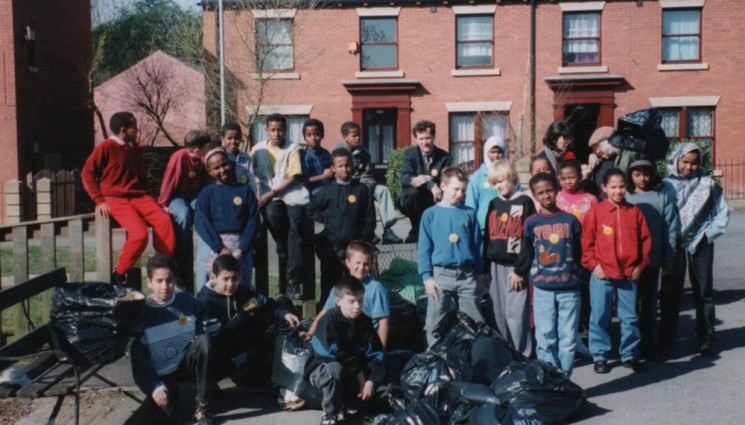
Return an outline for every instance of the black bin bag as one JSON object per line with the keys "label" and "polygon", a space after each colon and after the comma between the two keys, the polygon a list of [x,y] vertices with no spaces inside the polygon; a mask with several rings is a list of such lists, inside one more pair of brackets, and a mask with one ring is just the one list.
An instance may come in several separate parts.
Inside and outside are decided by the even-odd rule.
{"label": "black bin bag", "polygon": [[490,387],[499,399],[503,407],[509,406],[511,415],[524,418],[530,416],[532,423],[555,424],[564,423],[567,418],[581,407],[586,399],[585,394],[581,387],[569,380],[563,371],[541,360],[533,360],[526,362],[514,362],[507,367],[500,376]]}
{"label": "black bin bag", "polygon": [[414,403],[405,410],[401,410],[391,414],[384,414],[376,416],[370,423],[372,425],[440,425],[442,422],[435,408],[428,402],[421,400]]}
{"label": "black bin bag", "polygon": [[57,348],[69,355],[79,364],[108,364],[122,357],[131,338],[139,334],[141,330],[141,313],[145,298],[142,293],[129,289],[120,289],[108,283],[87,282],[85,283],[65,283],[56,286],[56,291],[53,297],[50,318],[53,340]]}
{"label": "black bin bag", "polygon": [[312,349],[309,342],[300,337],[294,329],[282,329],[275,340],[275,346],[273,366],[271,381],[273,385],[286,389],[305,402],[304,407],[321,408],[322,395],[321,391],[311,386],[303,377],[305,366],[312,353]]}

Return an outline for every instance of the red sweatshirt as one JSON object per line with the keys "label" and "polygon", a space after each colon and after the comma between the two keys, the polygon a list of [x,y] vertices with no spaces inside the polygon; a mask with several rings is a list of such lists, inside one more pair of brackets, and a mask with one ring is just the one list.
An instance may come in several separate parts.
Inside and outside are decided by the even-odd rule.
{"label": "red sweatshirt", "polygon": [[649,255],[652,243],[651,236],[644,216],[639,208],[631,204],[627,203],[618,206],[606,199],[592,207],[584,218],[582,229],[582,265],[592,272],[599,263],[606,276],[612,279],[627,279],[637,266],[642,272],[649,264]]}
{"label": "red sweatshirt", "polygon": [[190,199],[196,198],[200,191],[209,181],[209,175],[203,162],[200,157],[194,158],[185,148],[177,151],[171,156],[162,180],[158,202],[161,206],[167,206],[171,200],[178,197]]}
{"label": "red sweatshirt", "polygon": [[127,144],[121,145],[114,139],[108,139],[103,141],[96,146],[83,167],[81,176],[84,188],[97,206],[105,202],[105,197],[122,197],[127,198],[143,196],[147,194],[147,173],[144,160],[139,147]]}

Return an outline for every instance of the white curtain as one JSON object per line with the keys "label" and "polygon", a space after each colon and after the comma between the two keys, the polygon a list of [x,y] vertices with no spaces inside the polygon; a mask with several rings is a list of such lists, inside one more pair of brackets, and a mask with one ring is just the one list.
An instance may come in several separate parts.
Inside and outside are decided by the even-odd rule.
{"label": "white curtain", "polygon": [[[585,14],[564,14],[564,27],[563,31],[564,41],[563,49],[564,53],[564,61],[567,63],[599,63],[599,40],[600,36],[599,29],[600,15],[597,13],[587,13]],[[593,39],[571,40],[574,38],[597,38]]]}
{"label": "white curtain", "polygon": [[279,20],[275,19],[267,19],[258,21],[257,28],[257,40],[259,44],[259,65],[262,70],[283,70],[293,68],[292,21],[284,19]]}
{"label": "white curtain", "polygon": [[[450,153],[454,164],[473,164],[475,159],[474,152],[475,128],[475,114],[453,114],[451,117],[450,134],[451,146]],[[453,143],[455,142],[471,142],[469,143]]]}
{"label": "white curtain", "polygon": [[500,137],[505,140],[507,140],[509,136],[509,125],[508,118],[503,115],[492,115],[490,116],[484,116],[482,121],[483,123],[483,140],[486,141],[490,137],[495,136]]}
{"label": "white curtain", "polygon": [[688,137],[694,138],[697,137],[713,137],[713,109],[706,108],[696,109],[690,108],[692,109],[688,109]]}
{"label": "white curtain", "polygon": [[492,63],[493,31],[493,18],[490,16],[477,16],[475,17],[459,17],[457,21],[457,61],[459,66],[480,65],[489,65]]}
{"label": "white curtain", "polygon": [[662,118],[661,126],[665,133],[668,138],[680,138],[679,125],[679,117],[680,111],[675,109],[661,109],[660,111]]}
{"label": "white curtain", "polygon": [[665,11],[663,14],[663,60],[668,61],[672,61],[699,60],[700,22],[700,11],[696,10],[684,10],[680,11]]}

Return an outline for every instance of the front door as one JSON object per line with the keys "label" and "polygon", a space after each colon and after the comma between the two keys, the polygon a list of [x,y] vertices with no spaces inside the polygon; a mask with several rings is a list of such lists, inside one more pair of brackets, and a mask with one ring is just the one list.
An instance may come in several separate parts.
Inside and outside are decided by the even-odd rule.
{"label": "front door", "polygon": [[573,132],[572,150],[575,154],[581,163],[587,163],[590,152],[588,145],[589,138],[599,125],[599,120],[600,104],[588,103],[586,104],[570,104],[565,106],[564,111],[564,118],[569,124]]}
{"label": "front door", "polygon": [[363,142],[370,151],[372,162],[375,166],[375,177],[378,182],[385,182],[386,165],[391,151],[395,149],[396,143],[396,133],[398,114],[397,108],[382,108],[380,109],[365,109],[363,113]]}

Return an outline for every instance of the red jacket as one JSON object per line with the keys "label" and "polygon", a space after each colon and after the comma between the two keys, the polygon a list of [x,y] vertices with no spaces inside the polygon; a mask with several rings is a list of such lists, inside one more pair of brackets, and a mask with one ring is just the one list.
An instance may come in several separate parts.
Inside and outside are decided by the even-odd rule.
{"label": "red jacket", "polygon": [[633,270],[637,267],[642,271],[649,266],[649,255],[652,243],[651,236],[644,216],[639,208],[627,202],[618,206],[606,199],[592,207],[584,218],[582,229],[582,265],[591,271],[599,264],[607,277],[614,279],[628,279],[632,274]]}
{"label": "red jacket", "polygon": [[84,188],[95,203],[99,205],[105,202],[105,197],[117,197],[130,198],[143,196],[147,194],[147,170],[139,146],[126,144],[120,145],[115,139],[107,139],[97,145],[87,160],[82,170],[81,177]]}
{"label": "red jacket", "polygon": [[172,199],[179,197],[181,198],[192,199],[196,198],[202,188],[210,181],[210,177],[206,168],[201,158],[195,158],[184,148],[173,153],[170,158],[162,180],[158,202],[163,206],[167,206]]}

